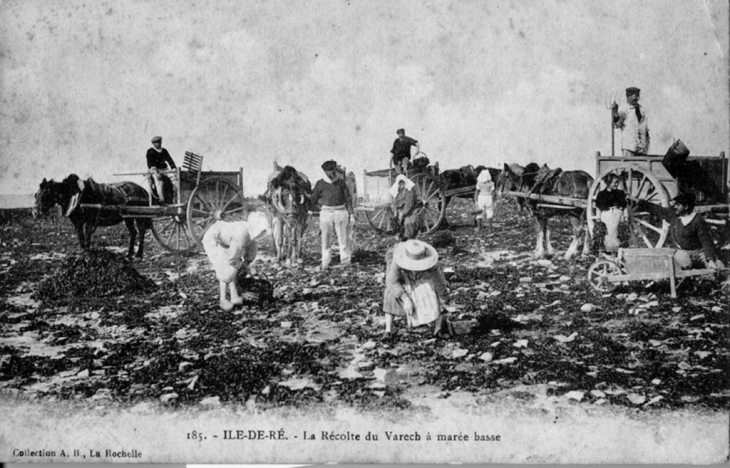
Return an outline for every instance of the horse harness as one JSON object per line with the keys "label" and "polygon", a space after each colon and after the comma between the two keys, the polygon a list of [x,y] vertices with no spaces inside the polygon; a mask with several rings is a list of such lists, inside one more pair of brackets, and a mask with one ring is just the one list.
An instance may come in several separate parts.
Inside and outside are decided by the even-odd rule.
{"label": "horse harness", "polygon": [[[98,192],[101,196],[100,205],[104,207],[115,206],[118,212],[120,206],[124,206],[133,201],[143,201],[143,199],[136,197],[130,197],[121,187],[126,183],[114,184],[100,184],[90,178],[86,181],[91,192]],[[67,210],[64,216],[67,218],[80,206],[84,191],[88,188],[84,186],[84,189],[72,197]],[[93,208],[96,214],[96,221],[101,215],[102,210]],[[122,203],[116,202],[121,199]],[[84,211],[84,206],[80,208]]]}
{"label": "horse harness", "polygon": [[[279,217],[283,219],[288,228],[292,227],[293,220],[300,214],[296,211],[291,211],[286,208],[282,202],[283,193],[282,187],[280,186],[271,191],[271,199],[270,197],[271,204],[280,216]],[[301,198],[299,201],[299,205],[304,204],[306,201],[305,195],[302,193],[297,195]],[[291,189],[288,192],[289,196],[293,197]]]}

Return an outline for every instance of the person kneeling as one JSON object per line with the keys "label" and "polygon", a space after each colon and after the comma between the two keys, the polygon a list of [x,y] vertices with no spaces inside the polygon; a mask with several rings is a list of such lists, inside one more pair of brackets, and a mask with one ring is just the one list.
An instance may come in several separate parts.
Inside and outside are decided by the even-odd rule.
{"label": "person kneeling", "polygon": [[[220,308],[224,311],[230,311],[237,305],[241,305],[243,300],[240,294],[237,278],[237,271],[241,268],[248,268],[249,274],[255,275],[253,264],[256,257],[258,246],[257,242],[270,233],[270,228],[265,214],[256,212],[250,214],[247,221],[239,221],[231,222],[220,220],[211,225],[203,237],[203,246],[219,281],[220,295]],[[230,300],[227,299],[227,289],[230,289]]]}
{"label": "person kneeling", "polygon": [[440,337],[448,336],[447,332],[443,331],[442,309],[449,299],[446,280],[442,269],[438,261],[438,254],[432,246],[420,240],[409,240],[397,244],[386,253],[386,272],[384,298],[385,326],[384,341],[392,338],[392,325],[395,316],[405,316],[409,327],[414,327],[430,323],[434,323],[434,335]]}

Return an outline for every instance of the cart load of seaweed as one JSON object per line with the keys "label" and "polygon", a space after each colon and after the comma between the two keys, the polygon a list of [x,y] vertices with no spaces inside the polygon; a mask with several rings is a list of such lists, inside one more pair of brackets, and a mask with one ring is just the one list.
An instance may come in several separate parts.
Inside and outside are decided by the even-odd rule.
{"label": "cart load of seaweed", "polygon": [[147,291],[155,287],[155,283],[150,279],[140,274],[122,255],[106,250],[91,250],[68,256],[54,272],[40,282],[34,297],[40,300],[54,300],[78,297],[94,297],[113,296],[130,293]]}

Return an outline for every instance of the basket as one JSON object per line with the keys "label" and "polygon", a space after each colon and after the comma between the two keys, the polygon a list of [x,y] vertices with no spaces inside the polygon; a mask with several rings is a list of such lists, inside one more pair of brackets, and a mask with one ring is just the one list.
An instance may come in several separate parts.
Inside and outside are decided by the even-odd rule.
{"label": "basket", "polygon": [[663,166],[665,167],[672,177],[677,177],[681,174],[683,165],[687,159],[690,153],[689,149],[684,144],[681,140],[677,140],[669,149],[665,155],[662,161]]}
{"label": "basket", "polygon": [[257,276],[247,276],[244,269],[239,269],[237,276],[238,285],[245,304],[255,304],[261,307],[267,307],[274,302],[274,286],[263,273],[259,272]]}

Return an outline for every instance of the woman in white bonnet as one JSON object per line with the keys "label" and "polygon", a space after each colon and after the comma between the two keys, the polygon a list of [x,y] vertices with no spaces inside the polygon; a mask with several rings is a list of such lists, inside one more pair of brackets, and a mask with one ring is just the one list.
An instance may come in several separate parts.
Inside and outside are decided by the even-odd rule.
{"label": "woman in white bonnet", "polygon": [[392,325],[395,316],[405,316],[409,327],[413,327],[434,322],[434,336],[444,337],[441,311],[449,300],[449,296],[446,280],[438,260],[438,254],[432,246],[420,240],[410,240],[397,244],[386,253],[386,273],[383,309],[385,313],[385,332],[383,336],[384,342],[392,338]]}
{"label": "woman in white bonnet", "polygon": [[416,238],[418,233],[421,228],[423,213],[423,203],[418,198],[414,189],[415,183],[403,174],[399,174],[396,178],[394,183],[389,190],[394,199],[393,201],[394,211],[401,226],[400,240],[403,241]]}
{"label": "woman in white bonnet", "polygon": [[[265,213],[254,212],[249,215],[247,221],[238,221],[232,222],[220,220],[211,225],[203,237],[203,246],[219,281],[220,293],[220,308],[225,311],[230,311],[237,305],[243,304],[243,300],[239,293],[236,274],[239,268],[248,267],[250,275],[256,274],[253,265],[257,252],[258,242],[271,232]],[[227,300],[226,288],[230,289],[231,300]]]}

